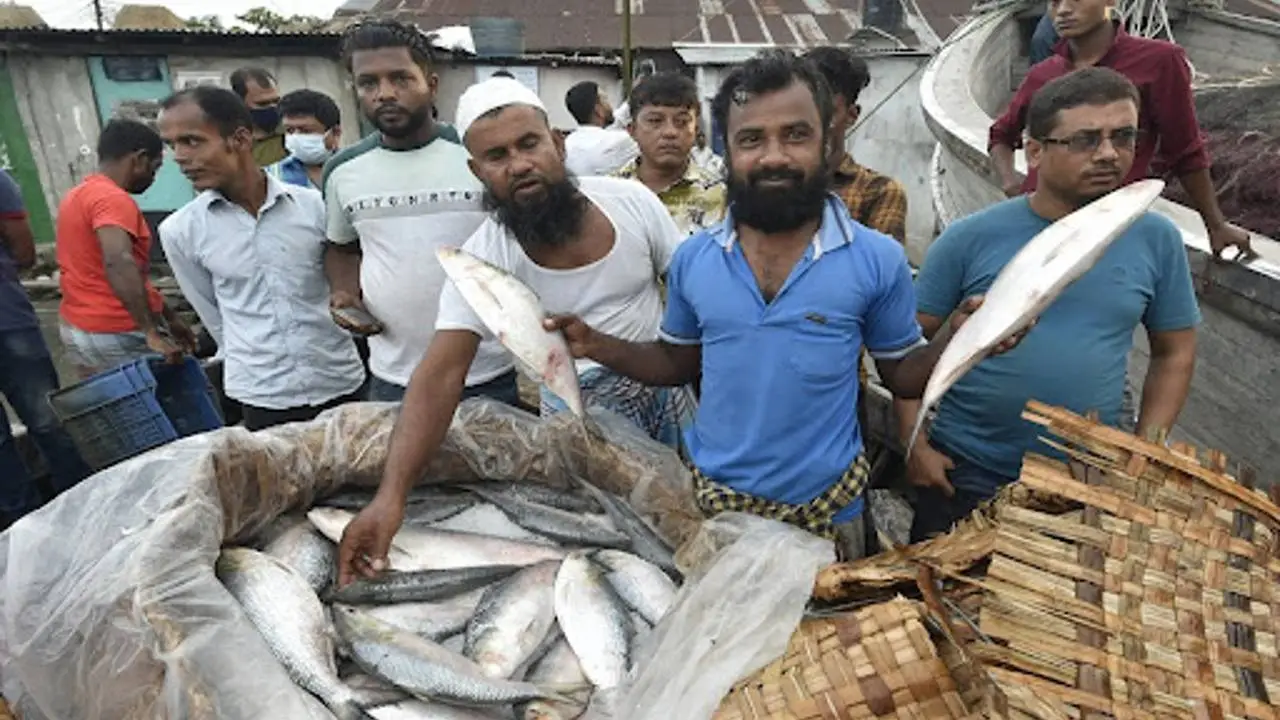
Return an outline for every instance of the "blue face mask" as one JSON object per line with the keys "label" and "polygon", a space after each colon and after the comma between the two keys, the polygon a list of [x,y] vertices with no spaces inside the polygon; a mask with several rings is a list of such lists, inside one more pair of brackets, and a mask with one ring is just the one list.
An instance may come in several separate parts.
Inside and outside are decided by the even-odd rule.
{"label": "blue face mask", "polygon": [[250,112],[251,118],[254,124],[258,129],[268,132],[275,131],[279,126],[281,122],[281,117],[278,106],[273,106],[258,108],[250,108]]}

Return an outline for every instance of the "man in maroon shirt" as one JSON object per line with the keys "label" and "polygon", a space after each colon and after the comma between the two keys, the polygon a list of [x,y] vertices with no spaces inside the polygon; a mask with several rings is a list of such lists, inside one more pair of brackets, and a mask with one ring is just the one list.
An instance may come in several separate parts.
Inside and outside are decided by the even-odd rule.
{"label": "man in maroon shirt", "polygon": [[1024,182],[1018,182],[1014,168],[1014,151],[1022,146],[1022,135],[1031,98],[1047,82],[1082,67],[1106,66],[1128,77],[1141,91],[1139,114],[1142,133],[1136,146],[1133,166],[1125,180],[1126,184],[1148,177],[1153,158],[1177,175],[1206,225],[1212,250],[1218,256],[1227,246],[1236,246],[1243,252],[1250,252],[1248,232],[1227,222],[1218,204],[1209,171],[1211,164],[1196,118],[1191,82],[1191,70],[1184,51],[1178,45],[1164,41],[1131,36],[1110,16],[1114,0],[1049,0],[1049,11],[1062,38],[1055,48],[1055,55],[1032,67],[1002,116],[990,128],[989,149],[995,171],[1000,175],[1006,194],[1012,197],[1035,189],[1037,172],[1031,168]]}

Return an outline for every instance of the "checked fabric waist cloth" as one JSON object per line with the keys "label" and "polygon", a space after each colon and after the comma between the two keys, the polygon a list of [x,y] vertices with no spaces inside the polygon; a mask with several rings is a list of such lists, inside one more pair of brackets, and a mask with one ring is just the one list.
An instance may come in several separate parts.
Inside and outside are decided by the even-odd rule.
{"label": "checked fabric waist cloth", "polygon": [[859,453],[837,482],[816,498],[802,505],[793,505],[769,500],[735,490],[709,478],[697,468],[689,465],[693,477],[696,503],[708,518],[724,512],[743,512],[790,524],[827,539],[836,539],[834,516],[856,500],[865,490],[869,480],[870,468],[864,454]]}

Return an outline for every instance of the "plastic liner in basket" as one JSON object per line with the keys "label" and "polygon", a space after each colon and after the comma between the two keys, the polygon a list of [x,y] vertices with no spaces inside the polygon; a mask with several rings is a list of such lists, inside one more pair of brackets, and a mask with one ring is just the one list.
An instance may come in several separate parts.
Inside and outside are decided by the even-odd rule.
{"label": "plastic liner in basket", "polygon": [[[304,507],[347,484],[374,485],[380,477],[396,412],[393,404],[356,404],[333,410],[314,421],[252,433],[235,427],[181,440],[101,472],[0,535],[0,689],[25,720],[203,719],[244,720],[312,718],[311,707],[212,572],[219,548],[254,536],[281,514]],[[565,485],[577,476],[631,495],[643,513],[669,507],[683,516],[695,512],[687,473],[660,474],[653,469],[679,466],[674,454],[622,420],[598,414],[599,434],[585,435],[574,421],[546,421],[483,398],[460,406],[445,442],[422,482],[496,478]]]}

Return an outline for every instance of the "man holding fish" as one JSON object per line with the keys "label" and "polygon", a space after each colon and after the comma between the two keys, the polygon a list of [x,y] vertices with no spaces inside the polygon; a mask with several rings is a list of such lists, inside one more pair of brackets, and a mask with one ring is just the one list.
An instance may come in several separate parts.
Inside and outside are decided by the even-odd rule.
{"label": "man holding fish", "polygon": [[[841,199],[830,193],[826,151],[832,104],[826,85],[810,64],[783,51],[757,56],[731,74],[715,100],[716,127],[727,128],[729,218],[685,241],[675,252],[668,275],[669,304],[657,339],[622,334],[607,325],[608,317],[561,315],[546,320],[548,330],[562,329],[573,353],[649,386],[683,387],[702,372],[702,404],[684,437],[696,477],[699,504],[709,514],[737,509],[783,520],[838,541],[845,557],[861,557],[866,546],[862,496],[867,473],[855,411],[858,350],[867,345],[888,385],[902,396],[917,397],[950,334],[981,302],[971,298],[932,343],[925,343],[914,317],[915,298],[904,250],[894,239],[854,223]],[[410,389],[378,498],[346,529],[340,552],[341,582],[384,568],[391,538],[401,523],[406,494],[443,437],[452,402],[429,408],[430,390],[418,396]],[[420,371],[426,388],[427,369],[445,349],[434,347]],[[467,137],[469,148],[487,154]]]}
{"label": "man holding fish", "polygon": [[[1145,213],[1111,244],[1096,262],[1040,315],[1036,328],[1014,352],[982,361],[953,385],[943,398],[927,441],[917,441],[909,459],[909,477],[919,490],[912,541],[945,531],[1018,476],[1025,452],[1051,452],[1038,439],[1037,428],[1020,416],[1029,398],[1082,413],[1097,411],[1103,423],[1119,424],[1127,361],[1135,328],[1145,327],[1151,350],[1136,434],[1171,429],[1186,399],[1193,371],[1199,311],[1180,233],[1170,221],[1154,213]],[[951,225],[931,247],[917,279],[918,319],[926,335],[933,335],[965,296],[988,292],[998,274],[1023,247],[1060,219],[1121,187],[1130,172],[1138,146],[1140,97],[1137,88],[1121,74],[1107,68],[1087,68],[1046,83],[1031,101],[1027,112],[1029,165],[1037,171],[1034,192],[1008,200]],[[916,416],[917,402],[899,402],[898,413],[905,434]],[[1092,223],[1095,234],[1107,233],[1111,219],[1100,215]],[[1044,281],[1029,276],[1025,286],[1029,302]],[[1091,238],[1064,236],[1061,244],[1091,242]]]}
{"label": "man holding fish", "polygon": [[[463,379],[483,338],[496,334],[524,362],[529,362],[528,342],[545,341],[547,333],[538,326],[542,314],[527,314],[538,303],[554,311],[580,313],[619,337],[642,343],[657,338],[662,309],[659,281],[683,235],[656,195],[639,182],[601,177],[575,179],[565,168],[564,142],[551,128],[539,97],[512,78],[492,77],[470,87],[459,100],[456,126],[470,155],[469,166],[485,186],[484,205],[490,216],[462,249],[440,255],[456,267],[441,297],[435,337],[409,383],[378,497],[346,528],[341,551],[341,579],[348,581],[356,569],[371,573],[385,559],[391,537],[401,523],[406,495],[442,442],[461,395]],[[543,415],[569,408],[581,412],[575,373],[587,399],[626,416],[653,437],[673,446],[680,444],[682,424],[692,417],[693,400],[686,381],[653,388],[589,360],[575,363],[563,350],[556,359],[561,375],[568,372],[571,394],[560,384],[550,383],[569,398],[542,391]],[[517,317],[524,311],[528,326],[490,329],[494,315]],[[488,303],[482,312],[464,300],[463,283]]]}

